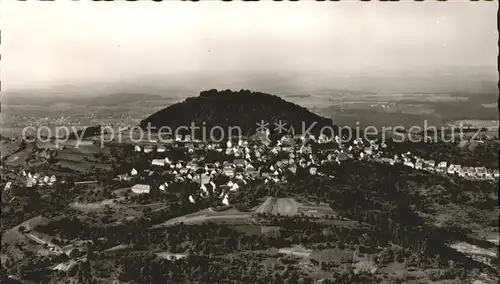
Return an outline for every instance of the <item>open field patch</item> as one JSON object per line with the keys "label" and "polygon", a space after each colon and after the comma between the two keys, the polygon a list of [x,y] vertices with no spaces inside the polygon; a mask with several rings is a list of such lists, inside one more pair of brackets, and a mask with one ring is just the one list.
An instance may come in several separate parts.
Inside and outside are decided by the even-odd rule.
{"label": "open field patch", "polygon": [[291,198],[282,198],[268,197],[262,204],[254,208],[254,213],[269,214],[278,214],[288,216],[293,216],[303,214],[309,216],[319,217],[332,216],[336,216],[335,212],[331,209],[329,205],[320,203],[317,204],[313,203],[298,203],[295,199]]}
{"label": "open field patch", "polygon": [[242,212],[230,210],[227,211],[217,212],[206,209],[194,213],[171,219],[163,223],[155,225],[151,228],[158,228],[172,226],[181,223],[188,225],[194,224],[198,224],[209,221],[212,222],[230,224],[234,225],[243,224],[251,224],[250,219],[252,215],[248,212]]}

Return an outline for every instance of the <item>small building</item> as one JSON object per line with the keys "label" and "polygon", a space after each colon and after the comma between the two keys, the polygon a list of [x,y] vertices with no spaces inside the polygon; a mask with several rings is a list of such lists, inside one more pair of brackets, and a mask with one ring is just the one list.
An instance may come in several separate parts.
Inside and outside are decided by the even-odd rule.
{"label": "small building", "polygon": [[189,201],[194,204],[196,203],[195,200],[191,194],[189,197]]}
{"label": "small building", "polygon": [[144,149],[144,153],[149,153],[153,152],[153,147],[148,145],[149,146],[145,146]]}
{"label": "small building", "polygon": [[4,190],[9,190],[11,188],[12,184],[12,182],[10,181],[8,182],[7,182],[4,188]]}
{"label": "small building", "polygon": [[316,175],[317,173],[317,168],[316,167],[312,167],[309,169],[309,173],[312,175]]}
{"label": "small building", "polygon": [[229,205],[228,195],[226,194],[224,197],[224,199],[222,201],[223,204],[227,206]]}
{"label": "small building", "polygon": [[26,183],[26,187],[30,188],[33,187],[33,186],[35,182],[33,178],[31,177],[27,177]]}
{"label": "small building", "polygon": [[494,169],[496,170],[493,170],[493,177],[497,178],[500,177],[500,173],[498,169]]}
{"label": "small building", "polygon": [[169,186],[170,185],[166,182],[162,184],[159,186],[159,188],[161,191],[165,191]]}
{"label": "small building", "polygon": [[434,168],[435,166],[435,161],[433,160],[430,160],[426,161],[427,166],[430,167]]}
{"label": "small building", "polygon": [[117,175],[117,179],[120,181],[130,181],[132,179],[131,176],[128,175],[128,173],[124,174],[121,174]]}
{"label": "small building", "polygon": [[372,155],[373,153],[373,149],[370,147],[365,147],[364,149],[364,153],[368,155]]}
{"label": "small building", "polygon": [[238,183],[233,183],[232,188],[231,186],[230,191],[236,191],[240,188],[239,187]]}
{"label": "small building", "polygon": [[131,176],[135,176],[139,173],[138,172],[134,167],[131,171]]}
{"label": "small building", "polygon": [[157,152],[158,152],[162,153],[166,151],[166,147],[162,145],[160,145],[159,147],[158,145]]}
{"label": "small building", "polygon": [[139,145],[135,145],[134,147],[134,151],[137,152],[141,152],[142,149],[141,148]]}
{"label": "small building", "polygon": [[153,159],[151,163],[152,165],[159,166],[165,166],[165,160],[163,159]]}
{"label": "small building", "polygon": [[475,167],[475,173],[477,177],[485,177],[486,173],[486,168],[484,167]]}
{"label": "small building", "polygon": [[223,174],[227,176],[233,176],[234,174],[234,169],[231,167],[224,167],[223,170]]}
{"label": "small building", "polygon": [[243,159],[237,159],[233,161],[234,165],[239,168],[244,168],[245,166],[245,160]]}
{"label": "small building", "polygon": [[131,189],[133,193],[138,194],[145,194],[150,193],[150,187],[149,185],[141,184],[137,184],[133,186],[132,187]]}
{"label": "small building", "polygon": [[445,169],[447,166],[447,162],[445,161],[443,161],[438,164],[438,168]]}

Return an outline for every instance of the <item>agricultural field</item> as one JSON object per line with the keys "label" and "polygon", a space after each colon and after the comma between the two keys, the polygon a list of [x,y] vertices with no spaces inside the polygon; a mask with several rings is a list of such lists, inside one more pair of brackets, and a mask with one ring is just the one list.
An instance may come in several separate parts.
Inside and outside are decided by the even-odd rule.
{"label": "agricultural field", "polygon": [[262,204],[254,208],[254,213],[279,214],[285,216],[294,216],[303,214],[308,216],[319,217],[331,216],[335,216],[335,212],[332,210],[328,204],[299,203],[294,198],[278,198],[268,197]]}
{"label": "agricultural field", "polygon": [[160,224],[158,224],[152,227],[153,229],[167,227],[179,224],[181,222],[186,225],[199,224],[206,222],[225,223],[229,223],[234,225],[241,224],[251,224],[251,220],[252,214],[248,212],[241,212],[234,210],[232,210],[217,212],[210,209],[205,209],[195,213],[186,215],[172,219]]}

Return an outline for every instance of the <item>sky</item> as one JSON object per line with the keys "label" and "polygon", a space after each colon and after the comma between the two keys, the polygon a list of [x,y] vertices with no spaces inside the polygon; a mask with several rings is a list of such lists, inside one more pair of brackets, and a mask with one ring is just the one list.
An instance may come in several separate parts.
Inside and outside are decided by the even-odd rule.
{"label": "sky", "polygon": [[148,75],[161,76],[210,72],[222,74],[272,72],[338,72],[355,75],[362,72],[376,74],[383,71],[408,72],[418,69],[436,69],[454,67],[483,66],[496,68],[497,44],[496,15],[498,7],[496,2],[475,2],[452,0],[445,2],[428,1],[424,2],[405,1],[394,3],[343,1],[334,3],[306,1],[294,2],[280,2],[264,1],[253,3],[238,1],[228,2],[203,0],[197,3],[177,1],[100,2],[86,1],[18,1],[9,0],[1,2],[1,72],[2,90],[101,80],[125,80]]}

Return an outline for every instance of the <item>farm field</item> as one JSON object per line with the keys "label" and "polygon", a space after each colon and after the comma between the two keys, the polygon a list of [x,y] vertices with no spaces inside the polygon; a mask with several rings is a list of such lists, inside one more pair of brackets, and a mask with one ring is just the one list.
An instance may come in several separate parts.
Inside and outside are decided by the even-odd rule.
{"label": "farm field", "polygon": [[251,220],[252,214],[248,212],[241,212],[234,210],[223,211],[221,212],[216,212],[209,209],[205,209],[194,213],[171,219],[163,223],[152,226],[153,229],[171,226],[181,223],[188,225],[195,224],[199,224],[204,222],[229,223],[234,225],[241,224],[251,224]]}
{"label": "farm field", "polygon": [[254,208],[254,213],[280,214],[286,216],[293,216],[297,215],[302,214],[315,217],[334,216],[336,215],[334,211],[326,204],[299,203],[295,199],[291,198],[278,198],[268,197],[262,204]]}

